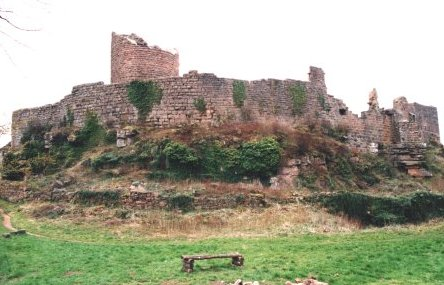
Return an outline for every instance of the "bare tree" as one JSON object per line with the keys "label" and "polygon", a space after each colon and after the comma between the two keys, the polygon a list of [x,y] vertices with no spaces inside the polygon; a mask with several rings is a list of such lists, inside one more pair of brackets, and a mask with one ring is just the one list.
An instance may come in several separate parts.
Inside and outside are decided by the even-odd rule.
{"label": "bare tree", "polygon": [[[14,12],[11,10],[7,10],[0,8],[0,20],[7,23],[9,25],[16,29],[23,31],[38,31],[35,29],[31,29],[23,27],[20,26],[13,22],[8,15],[12,15]],[[0,31],[1,33],[6,34],[2,31]]]}
{"label": "bare tree", "polygon": [[[14,34],[12,36],[10,31],[21,31],[28,32],[39,31],[39,29],[31,28],[19,23],[21,18],[22,19],[26,18],[26,12],[21,10],[17,15],[14,9],[9,8],[5,8],[3,3],[0,3],[0,20],[0,35],[4,35],[4,39],[8,39],[16,44],[20,45],[24,47],[29,48],[28,46],[21,41],[17,39],[17,33],[13,32]],[[0,48],[7,56],[14,65],[15,65],[11,55],[9,53],[9,48],[6,47],[6,43],[2,38],[0,41]],[[41,5],[45,5],[47,4],[39,0],[32,0],[27,4],[31,4],[31,2],[35,2]],[[13,4],[10,3],[10,5],[15,5],[15,3]]]}
{"label": "bare tree", "polygon": [[9,127],[5,125],[0,125],[0,136],[7,134],[9,131]]}

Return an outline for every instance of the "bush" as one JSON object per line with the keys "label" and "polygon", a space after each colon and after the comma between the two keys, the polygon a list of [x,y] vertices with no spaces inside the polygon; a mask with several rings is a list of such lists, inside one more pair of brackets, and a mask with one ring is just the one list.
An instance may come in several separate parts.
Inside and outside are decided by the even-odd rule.
{"label": "bush", "polygon": [[21,143],[24,144],[29,141],[44,141],[44,134],[51,130],[51,126],[47,125],[42,125],[41,123],[37,122],[30,122],[24,132],[21,138]]}
{"label": "bush", "polygon": [[45,148],[44,141],[36,140],[30,140],[25,143],[22,150],[22,159],[26,159],[25,160],[33,158],[45,152]]}
{"label": "bush", "polygon": [[54,172],[56,167],[54,159],[49,156],[46,155],[42,156],[38,156],[31,159],[30,159],[29,163],[31,170],[32,174],[46,174]]}
{"label": "bush", "polygon": [[111,152],[109,152],[101,155],[91,160],[91,166],[94,171],[105,168],[110,168],[115,167],[120,164],[121,160],[121,157]]}
{"label": "bush", "polygon": [[104,142],[107,144],[115,144],[117,140],[117,131],[115,130],[107,130],[104,138]]}
{"label": "bush", "polygon": [[103,204],[107,206],[115,206],[120,203],[119,202],[120,198],[120,193],[116,191],[99,191],[101,192],[87,190],[84,190],[77,192],[75,198],[75,202],[85,205],[94,205]]}
{"label": "bush", "polygon": [[240,153],[238,149],[232,148],[222,148],[219,144],[215,143],[209,143],[201,147],[200,152],[200,157],[202,169],[202,177],[210,178],[215,180],[219,180],[231,182],[236,182],[242,179],[241,173],[240,166]]}
{"label": "bush", "polygon": [[326,207],[331,211],[335,213],[343,213],[351,218],[356,219],[367,225],[383,226],[393,224],[416,223],[426,221],[433,218],[440,217],[444,217],[444,195],[433,194],[428,192],[417,192],[406,196],[398,197],[377,197],[364,194],[344,192],[331,196],[322,197],[320,201],[322,205]]}
{"label": "bush", "polygon": [[167,204],[169,209],[171,210],[178,209],[185,212],[194,209],[193,199],[194,198],[189,195],[181,193],[178,193],[171,196],[167,197]]}
{"label": "bush", "polygon": [[3,159],[2,165],[2,169],[1,173],[2,175],[2,179],[14,181],[20,181],[24,179],[25,175],[25,173],[21,166],[19,162],[19,155],[15,154],[11,152],[7,152],[9,153],[6,153]]}
{"label": "bush", "polygon": [[128,98],[131,103],[137,108],[138,112],[138,116],[139,120],[145,120],[146,116],[150,113],[154,104],[159,104],[163,96],[162,91],[156,82],[152,81],[142,82],[144,81],[133,81],[127,86],[128,92]]}
{"label": "bush", "polygon": [[256,142],[248,142],[243,144],[240,149],[239,160],[240,165],[242,173],[248,176],[261,178],[262,179],[266,179],[277,173],[280,163],[281,155],[281,151],[280,147],[278,143],[275,139],[268,137]]}
{"label": "bush", "polygon": [[2,172],[2,179],[13,181],[19,181],[23,180],[25,176],[25,172],[21,169],[19,168],[7,167],[3,167]]}
{"label": "bush", "polygon": [[77,132],[75,142],[76,146],[84,147],[88,147],[88,148],[97,146],[102,143],[103,143],[106,135],[105,129],[100,125],[99,120],[97,114],[88,111],[86,115],[84,126]]}
{"label": "bush", "polygon": [[193,172],[198,165],[199,164],[199,160],[194,150],[183,144],[178,142],[168,142],[163,150],[163,154],[164,154],[167,162],[167,166],[171,168],[176,170],[180,170],[188,172]]}

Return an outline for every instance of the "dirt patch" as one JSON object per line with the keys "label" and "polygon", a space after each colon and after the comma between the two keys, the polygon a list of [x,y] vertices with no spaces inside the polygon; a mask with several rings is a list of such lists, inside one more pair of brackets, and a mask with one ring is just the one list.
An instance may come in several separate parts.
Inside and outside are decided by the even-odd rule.
{"label": "dirt patch", "polygon": [[13,226],[12,227],[11,220],[10,216],[5,213],[4,213],[3,209],[0,209],[0,215],[2,216],[3,222],[4,223],[2,223],[5,228],[11,231],[16,231],[16,230]]}

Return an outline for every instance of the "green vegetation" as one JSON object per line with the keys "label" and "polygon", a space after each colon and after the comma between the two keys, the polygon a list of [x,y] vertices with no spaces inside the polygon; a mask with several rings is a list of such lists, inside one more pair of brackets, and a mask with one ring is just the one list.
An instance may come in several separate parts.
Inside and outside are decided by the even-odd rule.
{"label": "green vegetation", "polygon": [[94,171],[98,171],[99,169],[108,168],[112,168],[120,164],[123,158],[119,156],[112,152],[107,152],[91,160],[91,166]]}
{"label": "green vegetation", "polygon": [[222,147],[217,141],[201,142],[197,144],[192,148],[182,143],[171,141],[167,142],[163,148],[159,146],[162,155],[157,155],[156,161],[150,165],[155,169],[150,175],[150,179],[158,179],[162,180],[167,179],[178,180],[193,177],[197,179],[206,178],[230,182],[238,182],[244,177],[251,179],[258,178],[266,184],[268,179],[276,173],[280,164],[281,154],[281,149],[279,143],[273,138],[267,137],[260,140],[242,143],[238,148],[230,147]]}
{"label": "green vegetation", "polygon": [[19,181],[24,179],[25,173],[19,160],[20,156],[14,153],[10,152],[4,156],[2,166],[2,179],[4,179],[14,181]]}
{"label": "green vegetation", "polygon": [[72,127],[74,122],[74,114],[70,108],[68,106],[67,112],[66,110],[66,115],[63,116],[62,122],[60,122],[60,127]]}
{"label": "green vegetation", "polygon": [[325,96],[323,94],[319,93],[318,94],[318,100],[320,105],[322,109],[323,110],[327,112],[328,112],[332,109],[331,108],[330,106],[326,100]]}
{"label": "green vegetation", "polygon": [[3,161],[2,178],[9,180],[23,180],[26,174],[51,174],[65,167],[70,166],[80,159],[83,153],[87,150],[97,146],[115,142],[115,133],[106,131],[100,123],[96,114],[92,112],[87,112],[84,126],[78,131],[71,133],[71,139],[69,140],[70,135],[67,131],[63,129],[59,132],[54,134],[50,142],[52,145],[50,149],[45,149],[45,133],[51,129],[45,126],[40,125],[34,122],[29,124],[21,140],[23,146],[22,150],[15,153],[7,153]]}
{"label": "green vegetation", "polygon": [[281,154],[281,150],[279,144],[275,139],[269,137],[258,141],[244,143],[241,147],[240,152],[239,159],[241,171],[244,175],[260,178],[265,180],[277,173],[280,164]]}
{"label": "green vegetation", "polygon": [[239,80],[234,80],[233,83],[233,101],[235,105],[239,108],[241,108],[244,104],[244,102],[246,98],[246,90],[244,82]]}
{"label": "green vegetation", "polygon": [[[333,285],[366,284],[442,284],[444,277],[443,224],[430,229],[390,230],[380,230],[349,234],[315,235],[301,235],[288,237],[234,238],[211,238],[195,241],[183,239],[175,240],[151,240],[147,242],[129,242],[117,237],[110,237],[92,228],[85,232],[80,232],[67,227],[68,235],[73,235],[67,240],[75,240],[76,235],[82,234],[90,237],[95,242],[85,243],[31,236],[22,236],[9,239],[0,239],[0,283],[7,285],[18,284],[197,284],[210,284],[219,280],[233,281],[239,278],[246,280],[256,280],[263,284],[281,284],[296,277],[315,276],[319,279]],[[198,253],[221,253],[239,251],[247,258],[243,268],[231,267],[229,260],[216,260],[196,261],[194,273],[188,274],[181,272],[181,264],[180,255]]]}
{"label": "green vegetation", "polygon": [[161,100],[163,95],[162,91],[156,82],[152,81],[132,81],[128,86],[128,98],[131,103],[137,108],[138,112],[138,116],[139,120],[145,120],[146,116],[150,113],[154,104],[159,104]]}
{"label": "green vegetation", "polygon": [[177,209],[181,210],[185,212],[193,210],[194,207],[193,202],[193,197],[187,194],[183,193],[175,193],[175,194],[168,196],[167,199],[168,208],[171,210]]}
{"label": "green vegetation", "polygon": [[335,213],[343,213],[352,218],[358,220],[366,225],[385,226],[391,224],[398,224],[423,222],[436,217],[444,217],[444,195],[440,195],[427,192],[418,192],[404,196],[396,197],[378,197],[360,193],[345,192],[321,198],[321,203]]}
{"label": "green vegetation", "polygon": [[202,176],[206,178],[207,177],[216,180],[231,182],[236,182],[240,180],[242,175],[240,167],[240,153],[238,149],[233,147],[222,147],[220,143],[216,142],[212,142],[214,143],[209,143],[199,146],[200,155],[201,159],[202,171]]}
{"label": "green vegetation", "polygon": [[85,205],[98,205],[103,204],[110,207],[118,204],[120,200],[120,193],[117,191],[95,191],[83,190],[76,193],[75,202]]}
{"label": "green vegetation", "polygon": [[183,144],[178,142],[170,141],[172,142],[168,142],[163,150],[163,154],[165,155],[167,168],[170,168],[177,171],[193,172],[198,165],[199,159],[197,155],[194,150]]}
{"label": "green vegetation", "polygon": [[86,115],[84,126],[76,133],[76,137],[74,143],[76,146],[88,148],[92,148],[101,144],[105,141],[106,135],[106,131],[102,125],[100,124],[99,119],[96,113],[88,111]]}
{"label": "green vegetation", "polygon": [[206,103],[204,98],[202,97],[200,97],[196,99],[193,102],[193,104],[198,111],[202,113],[204,113],[206,110]]}
{"label": "green vegetation", "polygon": [[301,115],[303,112],[307,102],[307,97],[306,90],[305,86],[300,83],[295,83],[289,87],[289,92],[292,100],[293,108],[293,114],[296,115]]}

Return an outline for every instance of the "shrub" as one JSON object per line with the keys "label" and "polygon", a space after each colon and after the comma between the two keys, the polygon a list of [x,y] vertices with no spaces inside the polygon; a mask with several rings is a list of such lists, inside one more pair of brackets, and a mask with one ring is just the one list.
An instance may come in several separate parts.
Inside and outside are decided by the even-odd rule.
{"label": "shrub", "polygon": [[52,126],[46,125],[42,125],[41,123],[37,122],[30,122],[27,127],[23,133],[21,140],[21,143],[24,144],[29,141],[44,141],[44,136],[46,132],[50,131],[51,127]]}
{"label": "shrub", "polygon": [[20,168],[8,167],[3,167],[2,172],[2,179],[13,181],[19,181],[23,180],[25,176],[25,172],[21,169]]}
{"label": "shrub", "polygon": [[68,142],[68,138],[69,134],[65,132],[56,132],[52,137],[52,138],[51,142],[53,147],[59,147],[63,145]]}
{"label": "shrub", "polygon": [[314,172],[310,171],[308,172],[301,172],[298,176],[298,181],[300,184],[300,186],[305,187],[312,190],[316,190],[317,188],[316,186],[317,176]]}
{"label": "shrub", "polygon": [[244,82],[239,80],[234,80],[233,83],[233,101],[235,105],[239,108],[241,108],[244,104],[244,102],[246,98],[246,90]]}
{"label": "shrub", "polygon": [[292,100],[293,112],[294,115],[300,115],[302,114],[306,104],[307,100],[307,96],[305,86],[300,83],[295,83],[289,87],[289,92]]}
{"label": "shrub", "polygon": [[75,198],[75,202],[86,205],[94,205],[103,204],[107,206],[115,206],[119,203],[120,197],[120,193],[116,191],[99,191],[101,192],[87,190],[84,190],[77,192]]}
{"label": "shrub", "polygon": [[106,133],[105,129],[100,125],[98,117],[96,113],[88,111],[86,115],[84,126],[77,132],[75,141],[75,145],[79,146],[88,147],[93,147],[97,146],[103,142],[105,137]]}
{"label": "shrub", "polygon": [[444,195],[433,194],[428,192],[417,192],[409,195],[398,197],[377,197],[364,194],[344,192],[329,196],[322,197],[320,201],[322,205],[326,206],[331,211],[335,213],[343,213],[352,218],[358,220],[367,225],[383,226],[391,224],[415,223],[426,221],[433,218],[440,217],[444,217]]}
{"label": "shrub", "polygon": [[194,207],[193,201],[193,197],[187,194],[179,193],[174,194],[174,195],[167,197],[167,203],[169,210],[178,209],[185,212],[188,211],[192,210]]}
{"label": "shrub", "polygon": [[25,173],[21,166],[19,162],[19,155],[17,155],[11,152],[7,152],[9,153],[6,153],[3,159],[2,165],[2,169],[1,174],[2,174],[2,178],[6,180],[16,181],[20,181],[24,179],[25,175]]}
{"label": "shrub", "polygon": [[30,159],[29,163],[31,170],[32,174],[46,174],[54,171],[56,167],[54,159],[50,156],[45,155],[43,156],[38,156],[31,159]]}
{"label": "shrub", "polygon": [[36,157],[41,154],[45,153],[45,146],[44,141],[40,140],[30,140],[25,143],[22,150],[22,159],[30,159]]}
{"label": "shrub", "polygon": [[106,136],[105,134],[104,142],[107,144],[115,144],[117,139],[117,131],[115,130],[110,130],[106,131]]}
{"label": "shrub", "polygon": [[341,156],[336,158],[334,161],[333,168],[333,172],[341,178],[345,180],[349,180],[353,178],[353,170],[350,162],[350,158],[346,156],[345,157]]}
{"label": "shrub", "polygon": [[164,154],[167,162],[167,166],[173,169],[191,172],[198,166],[199,160],[194,150],[183,144],[178,142],[168,142],[163,150],[163,154]]}
{"label": "shrub", "polygon": [[116,167],[121,161],[121,157],[111,152],[109,152],[101,155],[91,160],[91,166],[94,171],[105,168],[109,168]]}
{"label": "shrub", "polygon": [[202,169],[202,176],[217,180],[221,180],[231,182],[236,182],[241,179],[240,160],[240,154],[239,150],[230,147],[228,148],[222,148],[219,144],[215,143],[209,143],[201,146],[200,151],[200,157]]}
{"label": "shrub", "polygon": [[242,172],[249,176],[261,178],[265,179],[275,174],[279,168],[281,156],[281,151],[280,147],[278,143],[275,139],[268,137],[256,142],[248,142],[243,144],[240,149],[239,160]]}
{"label": "shrub", "polygon": [[202,97],[200,97],[198,98],[193,101],[194,108],[195,107],[199,112],[204,113],[206,110],[206,103],[204,98]]}
{"label": "shrub", "polygon": [[159,104],[162,98],[162,91],[155,81],[146,81],[148,82],[140,81],[132,81],[128,86],[128,98],[131,103],[137,108],[138,112],[138,116],[139,120],[145,120],[146,116],[150,113],[154,104]]}

